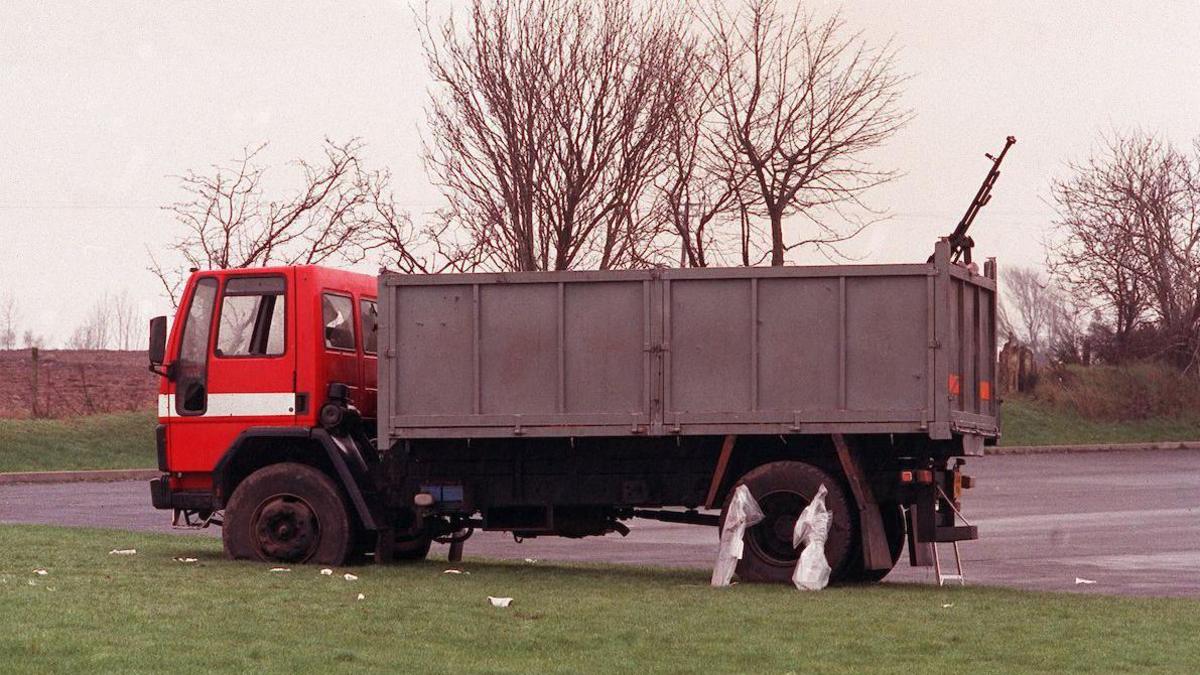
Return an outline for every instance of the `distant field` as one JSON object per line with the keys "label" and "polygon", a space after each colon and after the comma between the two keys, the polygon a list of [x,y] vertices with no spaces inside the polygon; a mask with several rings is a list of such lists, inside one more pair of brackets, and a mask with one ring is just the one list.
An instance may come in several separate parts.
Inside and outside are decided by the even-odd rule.
{"label": "distant field", "polygon": [[[19,672],[552,672],[1032,672],[1195,672],[1195,637],[1200,628],[1200,602],[1174,599],[1136,599],[910,585],[835,588],[805,594],[785,586],[742,585],[712,590],[704,572],[592,565],[516,564],[469,560],[453,566],[469,574],[443,574],[449,565],[441,560],[402,566],[350,568],[360,579],[320,575],[315,567],[293,566],[290,572],[272,573],[266,564],[234,563],[220,559],[220,542],[206,538],[25,526],[0,526],[0,671]],[[509,609],[491,607],[488,595],[515,598]],[[110,549],[136,548],[136,556],[109,555]],[[197,563],[175,562],[179,556],[197,558]]]}
{"label": "distant field", "polygon": [[0,472],[96,469],[151,468],[157,466],[154,432],[156,418],[153,410],[61,419],[0,419]]}
{"label": "distant field", "polygon": [[1085,419],[1077,414],[1052,408],[1045,404],[1023,398],[1009,398],[1002,405],[1002,446],[1082,444],[1091,443],[1126,443],[1168,441],[1200,441],[1200,410],[1192,418],[1156,418],[1122,421],[1104,421]]}
{"label": "distant field", "polygon": [[[101,351],[43,350],[40,354],[38,374],[37,403],[39,414],[57,417],[146,409],[154,405],[158,379],[147,368],[147,357],[144,351]],[[0,418],[31,418],[33,411],[33,369],[30,349],[17,350],[0,350]]]}

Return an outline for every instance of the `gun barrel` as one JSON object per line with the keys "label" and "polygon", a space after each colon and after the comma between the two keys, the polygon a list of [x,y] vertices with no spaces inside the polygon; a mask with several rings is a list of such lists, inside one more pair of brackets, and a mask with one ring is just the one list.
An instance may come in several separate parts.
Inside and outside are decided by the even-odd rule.
{"label": "gun barrel", "polygon": [[1000,175],[999,168],[1008,151],[1016,142],[1015,137],[1010,135],[1006,139],[1006,143],[998,156],[993,157],[990,153],[984,155],[992,161],[992,166],[965,213],[953,232],[948,239],[951,244],[952,260],[957,263],[965,254],[966,262],[970,263],[970,249],[973,244],[966,234],[978,213],[980,209],[990,201],[992,188]]}

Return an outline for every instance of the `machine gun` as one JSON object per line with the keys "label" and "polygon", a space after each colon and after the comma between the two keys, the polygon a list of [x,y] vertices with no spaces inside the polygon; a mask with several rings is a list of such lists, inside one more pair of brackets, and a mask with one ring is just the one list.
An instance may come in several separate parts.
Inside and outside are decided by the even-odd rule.
{"label": "machine gun", "polygon": [[997,157],[985,152],[985,157],[992,161],[992,166],[986,177],[964,215],[953,232],[946,238],[951,247],[951,261],[957,263],[961,258],[964,265],[970,265],[972,261],[972,249],[974,245],[972,238],[968,236],[967,232],[980,209],[991,200],[991,189],[1000,175],[999,167],[1009,149],[1016,141],[1015,137],[1008,136],[1004,147]]}

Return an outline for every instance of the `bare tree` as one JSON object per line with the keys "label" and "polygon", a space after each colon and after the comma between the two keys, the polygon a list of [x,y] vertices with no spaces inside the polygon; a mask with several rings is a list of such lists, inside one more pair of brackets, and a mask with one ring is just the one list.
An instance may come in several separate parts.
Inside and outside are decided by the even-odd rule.
{"label": "bare tree", "polygon": [[649,186],[664,169],[664,148],[675,109],[684,95],[695,41],[683,30],[684,14],[625,0],[473,0],[461,27],[452,16],[436,26],[426,13],[421,26],[427,63],[435,83],[427,110],[430,137],[425,146],[426,162],[449,203],[447,217],[466,227],[479,261],[492,268],[519,270],[626,267],[653,264],[663,249],[660,225],[647,196]]}
{"label": "bare tree", "polygon": [[113,347],[127,351],[140,348],[144,339],[146,323],[141,312],[130,296],[128,290],[123,290],[120,294],[110,297],[113,333]]}
{"label": "bare tree", "polygon": [[1164,339],[1162,354],[1184,369],[1196,368],[1200,351],[1200,140],[1190,156],[1165,141],[1147,133],[1137,132],[1106,137],[1100,150],[1085,161],[1070,165],[1072,177],[1052,183],[1052,194],[1058,208],[1062,241],[1049,256],[1056,276],[1079,295],[1095,300],[1114,320],[1116,341],[1123,345],[1143,321],[1153,321]]}
{"label": "bare tree", "polygon": [[[751,178],[744,205],[769,219],[771,265],[783,265],[787,250],[810,245],[824,252],[836,252],[838,245],[859,233],[870,221],[852,215],[847,207],[863,207],[862,196],[868,189],[895,178],[895,172],[872,167],[864,154],[880,146],[912,117],[900,104],[900,88],[905,78],[896,72],[891,44],[873,50],[859,33],[849,33],[839,15],[821,21],[803,12],[800,2],[781,5],[775,0],[749,0],[733,15],[719,2],[703,17],[715,46],[715,71],[721,75],[717,92],[717,112],[725,125],[739,161],[744,164]],[[810,224],[798,238],[788,242],[783,231],[783,220],[790,215],[803,216]],[[842,226],[821,220],[821,215],[846,221]]]}
{"label": "bare tree", "polygon": [[112,298],[106,292],[93,306],[82,323],[77,326],[67,342],[67,348],[81,350],[101,350],[111,348],[117,336],[116,315]]}
{"label": "bare tree", "polygon": [[32,329],[26,329],[23,333],[21,342],[24,348],[28,349],[33,348],[40,348],[44,347],[46,341],[44,337],[35,333]]}
{"label": "bare tree", "polygon": [[1056,318],[1059,303],[1056,292],[1038,270],[1026,267],[1011,267],[1006,269],[1002,279],[1003,288],[1002,303],[1006,320],[1014,336],[1037,353],[1044,353],[1049,343]]}
{"label": "bare tree", "polygon": [[[186,267],[207,269],[361,261],[370,249],[402,245],[386,231],[389,224],[378,216],[388,211],[393,219],[404,217],[393,202],[381,204],[376,200],[391,197],[388,172],[365,170],[359,157],[364,145],[356,138],[342,144],[326,139],[321,160],[314,162],[303,160],[295,162],[302,175],[302,185],[288,197],[267,199],[262,186],[267,169],[259,160],[266,144],[245,148],[241,157],[228,166],[214,165],[207,174],[189,171],[178,179],[186,198],[164,207],[182,228],[183,233],[170,246]],[[162,264],[152,255],[151,271],[157,275],[171,300],[175,303],[183,274]],[[403,242],[403,246],[413,246],[415,242]]]}
{"label": "bare tree", "polygon": [[671,122],[666,128],[665,169],[654,182],[658,193],[658,216],[664,224],[664,228],[678,237],[680,267],[705,267],[712,263],[726,263],[734,252],[738,252],[737,263],[749,265],[758,243],[758,230],[753,225],[743,201],[750,175],[745,164],[739,161],[728,127],[716,119],[718,87],[722,74],[716,67],[720,60],[698,49],[691,56],[691,67],[680,71],[684,78],[682,92]]}
{"label": "bare tree", "polygon": [[11,292],[0,293],[0,349],[10,350],[15,348],[17,344],[17,336],[19,313],[15,297]]}
{"label": "bare tree", "polygon": [[389,190],[390,177],[385,174],[385,178],[370,185],[368,218],[373,222],[362,242],[363,249],[379,256],[381,265],[407,273],[435,274],[450,271],[468,271],[481,265],[482,250],[460,236],[461,229],[444,214],[439,214],[423,227],[416,226],[408,212],[397,207],[395,197]]}

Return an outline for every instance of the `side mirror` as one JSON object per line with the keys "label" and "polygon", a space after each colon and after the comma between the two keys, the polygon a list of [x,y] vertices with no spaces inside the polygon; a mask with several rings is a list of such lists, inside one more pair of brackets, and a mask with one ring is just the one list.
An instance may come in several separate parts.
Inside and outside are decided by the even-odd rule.
{"label": "side mirror", "polygon": [[149,361],[152,367],[162,365],[165,359],[167,332],[167,318],[164,316],[158,316],[151,319],[149,325],[149,343],[148,347]]}

